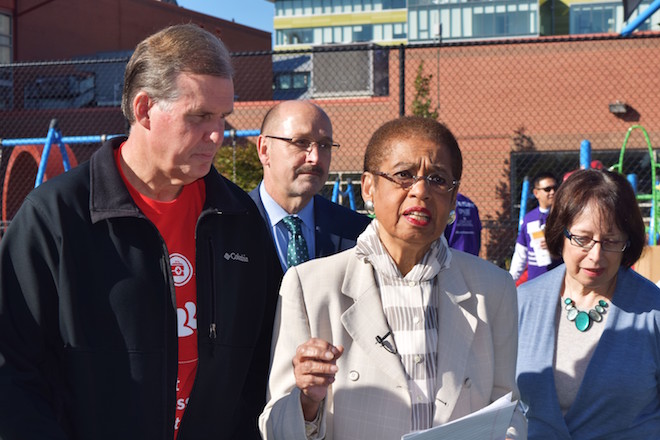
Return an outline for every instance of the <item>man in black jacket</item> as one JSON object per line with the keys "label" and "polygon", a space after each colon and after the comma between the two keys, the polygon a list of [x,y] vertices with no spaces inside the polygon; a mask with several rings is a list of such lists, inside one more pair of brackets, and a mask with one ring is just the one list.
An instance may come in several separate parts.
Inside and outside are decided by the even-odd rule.
{"label": "man in black jacket", "polygon": [[122,109],[131,126],[129,138],[112,138],[84,164],[41,185],[28,196],[0,242],[0,439],[259,439],[255,421],[264,404],[273,320],[277,295],[279,264],[259,213],[249,196],[217,173],[211,163],[223,139],[225,119],[233,110],[233,74],[228,52],[218,38],[194,25],[178,25],[163,30],[140,42],[126,69]]}

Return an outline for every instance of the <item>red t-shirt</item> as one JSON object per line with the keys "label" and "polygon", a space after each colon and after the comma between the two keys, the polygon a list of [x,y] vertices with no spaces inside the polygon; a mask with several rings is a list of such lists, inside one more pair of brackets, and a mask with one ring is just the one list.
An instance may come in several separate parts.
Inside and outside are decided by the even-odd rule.
{"label": "red t-shirt", "polygon": [[205,185],[203,179],[199,179],[193,183],[185,186],[177,198],[169,202],[162,202],[148,198],[137,191],[127,180],[121,169],[119,158],[121,147],[115,152],[115,159],[123,180],[136,204],[147,217],[154,223],[164,240],[169,253],[172,276],[174,281],[177,307],[178,337],[178,369],[176,395],[175,439],[194,383],[198,360],[197,333],[195,250],[195,228],[197,220],[202,210],[205,199]]}

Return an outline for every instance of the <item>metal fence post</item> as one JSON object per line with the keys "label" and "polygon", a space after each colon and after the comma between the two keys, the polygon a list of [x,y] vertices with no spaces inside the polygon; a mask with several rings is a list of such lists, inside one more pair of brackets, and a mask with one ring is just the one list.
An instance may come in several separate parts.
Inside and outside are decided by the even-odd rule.
{"label": "metal fence post", "polygon": [[405,46],[401,45],[399,48],[399,116],[405,116]]}

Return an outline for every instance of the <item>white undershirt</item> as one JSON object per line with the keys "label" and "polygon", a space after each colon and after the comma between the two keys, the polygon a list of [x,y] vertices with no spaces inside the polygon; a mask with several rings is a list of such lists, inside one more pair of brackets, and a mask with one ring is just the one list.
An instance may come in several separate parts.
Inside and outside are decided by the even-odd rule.
{"label": "white undershirt", "polygon": [[564,416],[574,402],[586,370],[604,330],[608,312],[604,313],[602,322],[592,322],[591,327],[583,333],[577,329],[574,322],[567,319],[563,301],[561,298],[558,308],[558,326],[555,351],[554,374],[555,384],[561,410]]}

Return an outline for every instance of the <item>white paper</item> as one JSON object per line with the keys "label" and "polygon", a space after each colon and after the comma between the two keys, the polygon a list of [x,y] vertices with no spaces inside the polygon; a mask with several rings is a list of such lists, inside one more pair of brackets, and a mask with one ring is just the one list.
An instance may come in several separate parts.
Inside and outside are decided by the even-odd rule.
{"label": "white paper", "polygon": [[536,266],[541,267],[550,265],[552,261],[550,254],[545,243],[545,236],[544,231],[545,225],[540,225],[540,221],[535,221],[528,224],[528,232],[530,236],[530,245],[534,251],[536,262]]}
{"label": "white paper", "polygon": [[546,266],[550,265],[552,261],[549,251],[541,246],[541,240],[537,241],[532,241],[531,245],[534,251],[535,256],[536,260],[536,265],[540,267],[542,266]]}
{"label": "white paper", "polygon": [[427,430],[410,433],[402,436],[402,440],[504,440],[506,437],[506,432],[509,426],[517,401],[511,401],[511,392],[487,406],[461,418]]}

